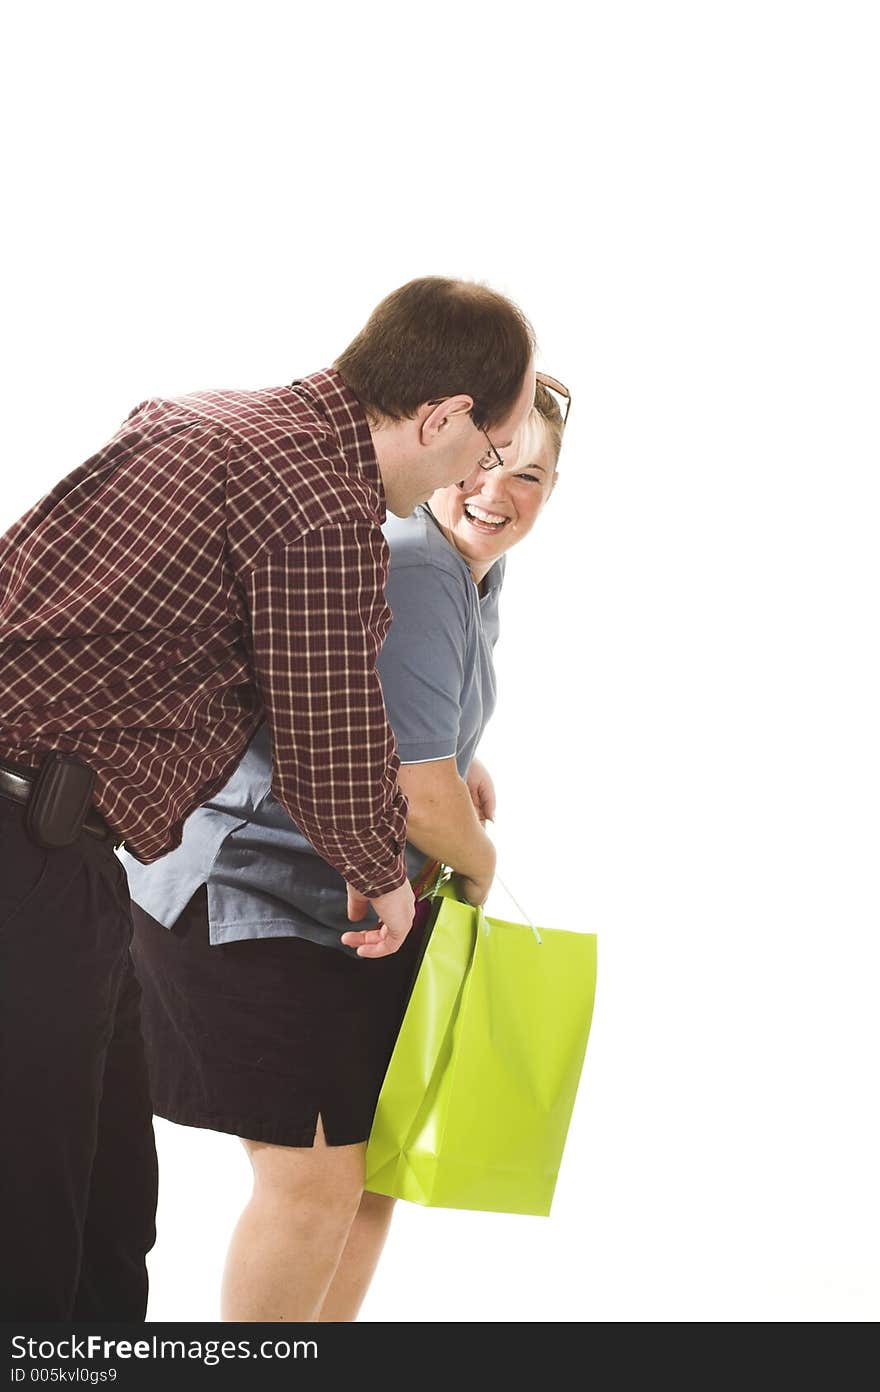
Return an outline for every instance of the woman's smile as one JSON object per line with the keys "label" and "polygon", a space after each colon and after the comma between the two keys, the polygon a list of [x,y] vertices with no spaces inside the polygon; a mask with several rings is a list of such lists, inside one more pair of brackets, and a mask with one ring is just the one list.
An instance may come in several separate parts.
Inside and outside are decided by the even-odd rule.
{"label": "woman's smile", "polygon": [[485,508],[470,500],[463,503],[463,510],[466,521],[476,530],[488,534],[498,534],[511,519],[493,510]]}

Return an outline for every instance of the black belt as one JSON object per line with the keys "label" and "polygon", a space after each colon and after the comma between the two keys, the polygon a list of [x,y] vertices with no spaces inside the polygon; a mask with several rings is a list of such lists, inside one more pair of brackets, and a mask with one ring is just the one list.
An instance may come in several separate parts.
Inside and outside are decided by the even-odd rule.
{"label": "black belt", "polygon": [[[37,771],[29,775],[19,768],[15,768],[0,760],[0,794],[10,797],[23,804],[27,804]],[[90,808],[83,823],[83,829],[102,841],[112,840],[115,846],[121,844],[123,838],[117,837],[95,808]]]}

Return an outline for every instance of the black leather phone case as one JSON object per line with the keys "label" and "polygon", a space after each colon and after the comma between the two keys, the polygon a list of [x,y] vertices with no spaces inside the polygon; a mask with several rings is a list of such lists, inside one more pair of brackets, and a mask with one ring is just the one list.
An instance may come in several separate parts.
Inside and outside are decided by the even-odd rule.
{"label": "black leather phone case", "polygon": [[35,842],[45,848],[56,848],[72,844],[80,835],[85,818],[90,808],[96,777],[95,771],[77,756],[57,750],[47,752],[40,767],[25,809],[25,827]]}

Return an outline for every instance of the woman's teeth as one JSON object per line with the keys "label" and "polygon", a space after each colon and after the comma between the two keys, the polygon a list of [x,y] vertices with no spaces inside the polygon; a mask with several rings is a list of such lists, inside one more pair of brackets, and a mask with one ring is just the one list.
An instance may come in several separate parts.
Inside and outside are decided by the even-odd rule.
{"label": "woman's teeth", "polygon": [[465,514],[471,522],[480,524],[485,527],[494,530],[498,530],[506,524],[509,519],[484,510],[475,505],[466,503],[464,507]]}

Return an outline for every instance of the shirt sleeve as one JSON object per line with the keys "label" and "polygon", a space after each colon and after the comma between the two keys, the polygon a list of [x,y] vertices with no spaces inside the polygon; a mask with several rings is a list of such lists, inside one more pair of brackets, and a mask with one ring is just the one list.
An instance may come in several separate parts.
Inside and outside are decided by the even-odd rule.
{"label": "shirt sleeve", "polygon": [[357,890],[371,897],[394,890],[405,881],[406,801],[396,782],[399,764],[375,662],[391,618],[384,596],[388,551],[381,529],[366,518],[312,529],[294,543],[268,553],[242,578],[251,619],[254,667],[272,737],[273,759],[272,791],[322,857],[332,864]]}
{"label": "shirt sleeve", "polygon": [[389,719],[396,737],[400,760],[407,764],[456,756],[458,746],[467,644],[467,597],[462,588],[467,581],[432,564],[392,567],[385,593],[394,618],[378,663]]}

